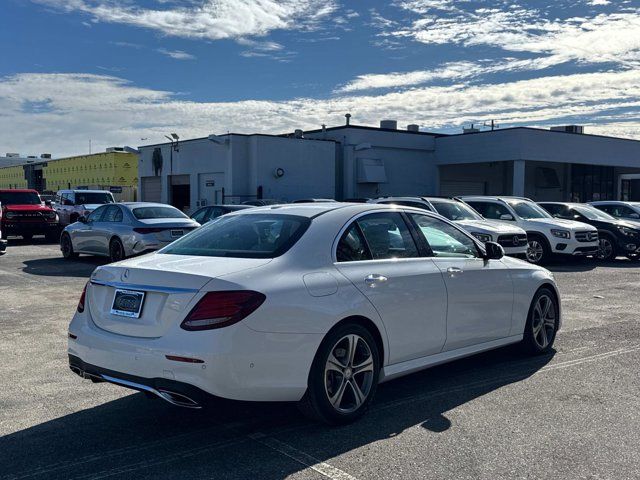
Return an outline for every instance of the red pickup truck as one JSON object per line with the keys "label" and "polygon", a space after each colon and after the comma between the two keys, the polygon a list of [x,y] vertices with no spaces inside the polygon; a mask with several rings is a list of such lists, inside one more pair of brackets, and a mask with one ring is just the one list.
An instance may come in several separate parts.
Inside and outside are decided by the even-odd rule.
{"label": "red pickup truck", "polygon": [[25,240],[29,240],[35,235],[44,235],[50,241],[57,241],[59,233],[59,225],[57,213],[48,205],[44,205],[37,191],[29,189],[0,189],[0,206],[1,210],[0,223],[1,238],[6,240],[7,236],[17,235],[22,236]]}

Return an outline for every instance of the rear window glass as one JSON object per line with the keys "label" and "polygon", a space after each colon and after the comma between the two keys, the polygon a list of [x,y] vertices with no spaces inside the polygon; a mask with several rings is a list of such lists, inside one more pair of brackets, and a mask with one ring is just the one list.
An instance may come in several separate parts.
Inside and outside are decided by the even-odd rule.
{"label": "rear window glass", "polygon": [[222,216],[210,222],[161,250],[160,253],[167,254],[224,257],[259,258],[273,258],[281,255],[294,245],[307,229],[310,223],[308,218],[299,216],[276,214],[248,214],[244,215]]}
{"label": "rear window glass", "polygon": [[0,203],[3,205],[41,205],[41,200],[38,194],[34,192],[0,192]]}
{"label": "rear window glass", "polygon": [[114,200],[110,192],[75,192],[75,202],[77,205],[90,204],[99,204],[114,203]]}
{"label": "rear window glass", "polygon": [[136,218],[142,220],[146,219],[167,218],[190,218],[179,210],[175,208],[168,206],[150,206],[148,207],[139,207],[132,210],[133,213]]}

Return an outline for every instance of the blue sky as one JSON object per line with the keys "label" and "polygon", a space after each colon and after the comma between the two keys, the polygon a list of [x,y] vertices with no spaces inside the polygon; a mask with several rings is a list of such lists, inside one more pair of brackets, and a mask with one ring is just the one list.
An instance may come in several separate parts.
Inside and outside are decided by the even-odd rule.
{"label": "blue sky", "polygon": [[496,119],[501,126],[585,123],[588,132],[640,138],[640,1],[576,0],[539,1],[407,0],[380,1],[296,0],[4,0],[2,8],[3,28],[0,32],[0,153],[14,151],[26,154],[49,152],[59,156],[86,152],[90,138],[96,150],[113,145],[136,145],[161,141],[167,132],[177,132],[183,138],[230,131],[275,133],[342,123],[346,112],[351,112],[353,124],[376,125],[381,118],[396,118],[401,126],[415,122],[427,131],[458,132],[464,124]]}

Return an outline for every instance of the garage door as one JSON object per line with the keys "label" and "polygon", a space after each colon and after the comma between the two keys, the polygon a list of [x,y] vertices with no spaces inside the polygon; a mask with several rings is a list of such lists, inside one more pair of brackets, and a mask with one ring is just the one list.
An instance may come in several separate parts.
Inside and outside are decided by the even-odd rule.
{"label": "garage door", "polygon": [[141,177],[141,186],[142,190],[141,195],[141,201],[152,202],[161,202],[161,177]]}
{"label": "garage door", "polygon": [[443,181],[440,185],[440,195],[443,196],[452,197],[466,195],[485,195],[486,191],[484,182],[448,181]]}

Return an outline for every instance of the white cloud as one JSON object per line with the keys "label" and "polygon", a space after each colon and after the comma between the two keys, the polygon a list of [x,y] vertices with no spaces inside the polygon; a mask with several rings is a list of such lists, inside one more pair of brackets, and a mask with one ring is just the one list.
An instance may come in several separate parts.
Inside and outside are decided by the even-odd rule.
{"label": "white cloud", "polygon": [[[578,17],[564,18],[547,18],[547,14],[537,9],[526,8],[514,3],[506,8],[486,8],[463,10],[464,1],[445,1],[409,0],[398,5],[420,16],[405,27],[385,31],[384,35],[403,38],[411,38],[421,43],[438,45],[457,44],[468,46],[487,46],[499,48],[506,51],[528,53],[545,56],[557,64],[572,61],[591,64],[608,63],[617,63],[629,66],[640,66],[640,10],[632,9],[615,13],[603,13],[587,18]],[[448,8],[454,13],[443,15],[429,14],[430,10],[437,7],[443,9]]]}
{"label": "white cloud", "polygon": [[162,48],[157,49],[158,52],[171,58],[178,60],[193,60],[197,58],[193,55],[188,53],[180,50],[169,50]]}
{"label": "white cloud", "polygon": [[595,124],[592,131],[600,133],[620,133],[640,139],[640,70],[620,71],[549,77],[505,83],[488,83],[471,86],[426,87],[378,95],[332,97],[327,99],[297,98],[285,101],[250,100],[235,102],[193,102],[180,100],[174,93],[137,87],[117,77],[81,74],[22,74],[0,79],[0,149],[28,153],[50,151],[58,156],[83,152],[90,138],[98,149],[114,145],[138,145],[140,138],[149,138],[148,142],[161,141],[166,133],[174,131],[186,138],[229,131],[244,132],[280,133],[299,128],[318,128],[320,123],[343,124],[345,112],[353,113],[353,123],[376,125],[381,118],[396,117],[400,124],[418,123],[430,129],[457,129],[464,123],[495,117],[502,126],[522,124],[573,123]]}
{"label": "white cloud", "polygon": [[140,2],[127,0],[31,0],[68,12],[76,11],[91,15],[95,21],[124,24],[156,30],[167,36],[213,40],[241,38],[247,36],[263,36],[275,30],[289,29],[314,30],[325,17],[334,13],[337,8],[335,0],[204,0],[197,2],[186,0],[174,1],[164,9],[155,9],[141,6]]}

